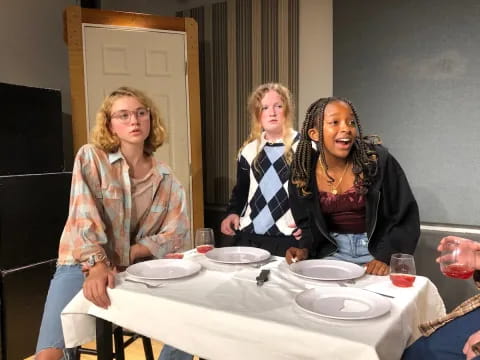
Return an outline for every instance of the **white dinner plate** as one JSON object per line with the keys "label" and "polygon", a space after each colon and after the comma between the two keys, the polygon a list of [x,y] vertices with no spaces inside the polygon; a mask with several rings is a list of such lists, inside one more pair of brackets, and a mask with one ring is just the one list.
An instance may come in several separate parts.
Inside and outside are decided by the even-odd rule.
{"label": "white dinner plate", "polygon": [[374,318],[382,315],[388,312],[391,307],[391,302],[387,299],[377,294],[366,291],[358,288],[330,287],[322,287],[310,289],[298,294],[295,298],[295,303],[303,310],[309,313],[335,319],[352,320],[358,320]]}
{"label": "white dinner plate", "polygon": [[216,262],[234,264],[245,264],[258,262],[266,260],[272,255],[266,250],[254,247],[247,247],[236,246],[230,247],[215,248],[204,255],[210,260]]}
{"label": "white dinner plate", "polygon": [[163,280],[180,278],[192,275],[200,271],[201,267],[200,264],[189,260],[171,259],[157,259],[138,263],[130,266],[126,269],[127,274],[142,279],[161,279]]}
{"label": "white dinner plate", "polygon": [[357,278],[361,276],[365,273],[365,268],[356,264],[348,262],[336,260],[312,259],[314,260],[305,260],[290,264],[289,269],[295,274],[301,277],[318,280],[345,280]]}

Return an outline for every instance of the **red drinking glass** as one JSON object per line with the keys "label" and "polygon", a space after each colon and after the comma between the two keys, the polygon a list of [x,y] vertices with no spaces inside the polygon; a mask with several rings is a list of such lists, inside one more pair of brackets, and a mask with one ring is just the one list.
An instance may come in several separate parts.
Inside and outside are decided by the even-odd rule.
{"label": "red drinking glass", "polygon": [[390,265],[390,279],[395,286],[402,287],[412,287],[416,277],[416,272],[415,263],[413,255],[408,254],[396,253],[391,256]]}
{"label": "red drinking glass", "polygon": [[183,253],[169,253],[165,255],[164,258],[169,259],[183,259],[184,255]]}
{"label": "red drinking glass", "polygon": [[209,228],[200,228],[196,230],[195,239],[196,251],[203,254],[213,249],[214,247],[214,234],[213,229]]}
{"label": "red drinking glass", "polygon": [[473,251],[468,247],[462,246],[460,241],[451,241],[444,244],[443,247],[440,258],[440,268],[442,273],[448,277],[452,278],[461,279],[468,279],[473,275],[474,269],[466,264],[473,255]]}

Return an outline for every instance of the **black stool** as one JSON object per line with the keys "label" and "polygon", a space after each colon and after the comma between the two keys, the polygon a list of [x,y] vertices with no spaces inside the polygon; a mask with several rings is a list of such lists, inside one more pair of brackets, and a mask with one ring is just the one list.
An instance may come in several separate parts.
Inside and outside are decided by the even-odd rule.
{"label": "black stool", "polygon": [[[151,342],[150,338],[132,332],[124,329],[122,327],[116,326],[113,331],[114,345],[115,352],[113,356],[116,360],[125,360],[125,348],[135,341],[140,338],[142,339],[143,346],[146,360],[154,360],[153,351]],[[78,347],[75,356],[75,360],[80,360],[80,355],[82,354],[97,355],[97,350]],[[124,340],[124,336],[128,336],[128,339]]]}

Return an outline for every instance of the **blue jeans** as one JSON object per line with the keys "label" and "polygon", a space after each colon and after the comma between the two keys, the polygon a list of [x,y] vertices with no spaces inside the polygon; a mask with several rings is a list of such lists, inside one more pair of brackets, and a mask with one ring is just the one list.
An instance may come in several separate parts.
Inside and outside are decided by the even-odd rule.
{"label": "blue jeans", "polygon": [[57,268],[53,278],[51,281],[44,309],[36,351],[37,353],[42,350],[49,348],[65,349],[65,346],[60,315],[63,309],[82,288],[84,280],[84,276],[79,265],[60,265]]}
{"label": "blue jeans", "polygon": [[[457,318],[438,329],[431,335],[427,337],[421,337],[405,350],[401,360],[414,360],[418,359],[439,360],[465,360],[465,356],[463,353],[463,348],[467,340],[472,334],[480,329],[480,307],[458,318]],[[473,359],[480,360],[479,355]]]}
{"label": "blue jeans", "polygon": [[164,345],[161,352],[158,360],[191,360],[193,359],[193,355],[187,353],[177,349],[168,345]]}
{"label": "blue jeans", "polygon": [[[64,360],[74,359],[75,349],[65,349],[65,345],[64,340],[60,314],[64,308],[82,288],[84,280],[84,274],[82,273],[80,265],[59,265],[50,284],[44,309],[39,336],[37,344],[36,353],[47,348],[51,348],[64,349]],[[170,346],[166,345],[162,349],[159,360],[192,360],[193,356]]]}
{"label": "blue jeans", "polygon": [[373,256],[369,253],[368,248],[368,238],[366,233],[356,234],[341,234],[334,232],[329,233],[335,240],[337,244],[338,250],[333,254],[324,259],[328,259],[341,260],[358,264],[364,264],[369,262],[373,260]]}

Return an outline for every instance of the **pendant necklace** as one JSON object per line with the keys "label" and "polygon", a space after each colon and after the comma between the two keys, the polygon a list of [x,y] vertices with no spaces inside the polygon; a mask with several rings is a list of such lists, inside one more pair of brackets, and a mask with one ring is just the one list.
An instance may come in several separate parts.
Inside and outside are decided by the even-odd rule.
{"label": "pendant necklace", "polygon": [[343,172],[336,186],[334,186],[334,181],[332,182],[328,176],[326,171],[321,162],[320,161],[320,166],[322,170],[322,175],[326,178],[328,186],[329,186],[330,190],[330,191],[333,195],[337,195],[338,193],[338,188],[342,182],[347,169],[349,164],[349,162],[347,161],[344,168]]}

